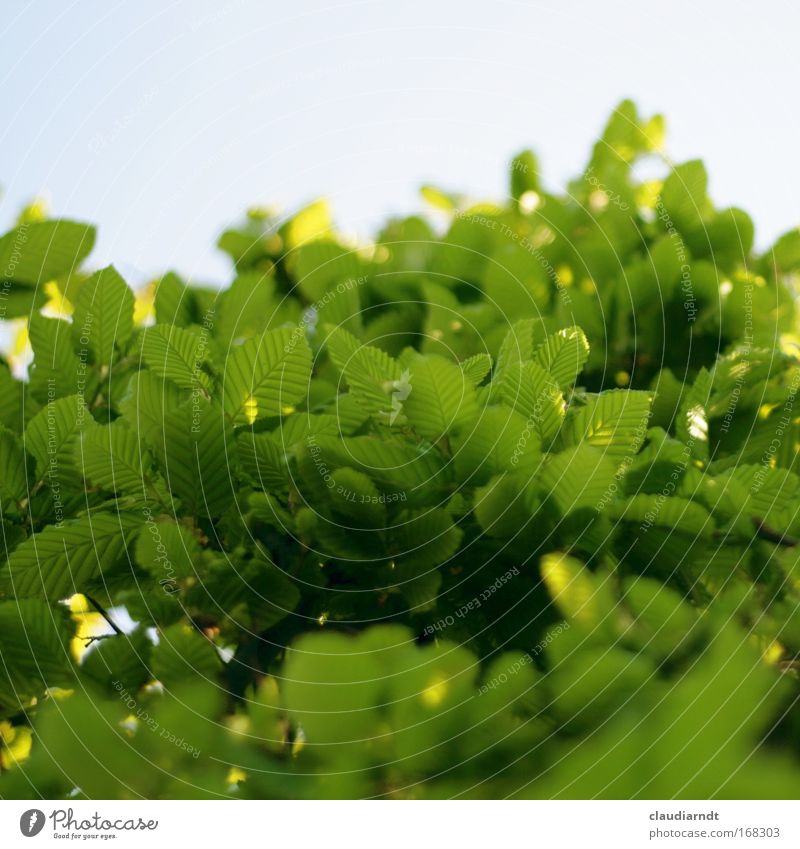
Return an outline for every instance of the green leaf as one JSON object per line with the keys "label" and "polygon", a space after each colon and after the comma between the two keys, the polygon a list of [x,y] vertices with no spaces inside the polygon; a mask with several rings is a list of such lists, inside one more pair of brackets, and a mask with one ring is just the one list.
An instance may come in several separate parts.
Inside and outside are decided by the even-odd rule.
{"label": "green leaf", "polygon": [[[339,436],[341,423],[336,416],[324,413],[320,414],[309,414],[305,412],[299,412],[281,419],[277,428],[271,434],[273,440],[287,452],[297,445],[309,439],[321,436]],[[363,419],[359,422],[363,424]]]}
{"label": "green leaf", "polygon": [[505,334],[497,357],[496,374],[498,378],[503,374],[505,370],[515,363],[526,362],[532,358],[536,341],[542,331],[542,321],[538,319],[524,319],[513,324],[510,330]]}
{"label": "green leaf", "polygon": [[144,629],[140,627],[129,634],[123,634],[104,638],[87,656],[82,665],[82,672],[90,679],[117,694],[124,689],[133,693],[152,678],[149,669],[149,664],[152,644]]}
{"label": "green leaf", "polygon": [[485,486],[476,488],[474,495],[474,512],[481,529],[492,537],[507,538],[516,536],[532,516],[526,496],[527,474],[502,474],[492,478]]}
{"label": "green leaf", "polygon": [[254,630],[262,631],[272,627],[287,617],[297,606],[300,600],[300,593],[295,581],[266,559],[258,556],[249,561],[241,562],[220,557],[208,570],[201,586],[195,586],[187,592],[187,602],[202,609],[223,612],[238,619],[243,618],[242,624]]}
{"label": "green leaf", "polygon": [[85,406],[83,397],[75,395],[50,402],[31,419],[25,431],[23,440],[26,451],[36,460],[37,475],[41,478],[47,473],[57,468],[59,462],[66,457],[71,457],[71,446],[81,432],[98,426]]}
{"label": "green leaf", "polygon": [[[219,301],[213,316],[213,331],[215,337],[224,348],[262,333],[269,328],[275,328],[289,320],[297,321],[299,311],[295,301],[284,298],[279,294],[274,276],[259,272],[249,272],[237,276],[226,290],[220,294]],[[207,323],[211,323],[210,315]]]}
{"label": "green leaf", "polygon": [[709,456],[709,427],[707,407],[711,398],[712,380],[710,373],[703,367],[698,374],[691,388],[684,396],[681,402],[675,426],[676,435],[689,447],[692,458],[705,462]]}
{"label": "green leaf", "polygon": [[767,251],[767,255],[778,269],[782,271],[790,271],[800,267],[800,228],[794,228],[780,236],[769,251]]}
{"label": "green leaf", "polygon": [[196,391],[205,395],[211,384],[209,376],[201,368],[208,355],[208,340],[205,331],[196,333],[176,326],[158,324],[146,329],[142,337],[141,348],[142,357],[147,365],[157,374],[170,380],[179,387]]}
{"label": "green leaf", "polygon": [[475,485],[484,483],[495,474],[520,470],[533,471],[541,460],[541,443],[536,429],[519,413],[504,406],[490,406],[481,410],[475,419],[454,439],[453,455],[457,473],[463,482]]}
{"label": "green leaf", "polygon": [[169,594],[175,590],[175,581],[197,575],[196,563],[200,554],[200,548],[197,538],[185,525],[177,523],[174,518],[163,517],[149,522],[140,530],[135,547],[135,560],[140,567],[150,573]]}
{"label": "green leaf", "polygon": [[458,550],[463,534],[443,509],[415,511],[402,511],[392,531],[389,549],[396,563],[396,576],[404,593],[418,593],[422,586],[425,591],[425,600],[420,599],[418,595],[415,600],[417,604],[430,601],[439,582],[431,582],[429,573],[431,569],[449,560]]}
{"label": "green leaf", "polygon": [[422,436],[434,442],[457,430],[477,414],[477,405],[474,388],[468,381],[459,366],[437,355],[417,355],[409,359],[408,396],[404,399],[393,396],[394,407],[400,405],[411,426]]}
{"label": "green leaf", "polygon": [[31,699],[41,696],[47,688],[68,686],[73,680],[73,669],[69,652],[70,621],[65,607],[54,607],[34,598],[0,602],[0,632],[3,644],[2,661],[0,665],[0,707],[15,713],[24,708]]}
{"label": "green leaf", "polygon": [[674,656],[678,650],[685,650],[697,636],[698,615],[696,610],[683,600],[678,593],[657,581],[639,577],[626,580],[624,586],[623,604],[632,612],[636,622],[636,631],[625,636],[634,640],[638,649],[643,649],[660,660]]}
{"label": "green leaf", "polygon": [[644,441],[647,431],[650,411],[651,393],[625,390],[612,390],[595,396],[589,396],[585,404],[570,411],[562,432],[562,441],[565,446],[589,445],[599,450],[611,461],[617,464],[624,462],[630,463]]}
{"label": "green leaf", "polygon": [[242,468],[257,488],[270,491],[286,491],[289,480],[289,472],[284,451],[271,434],[263,433],[244,432],[238,435],[236,442],[238,455]]}
{"label": "green leaf", "polygon": [[427,203],[436,208],[446,212],[452,212],[456,210],[457,206],[457,199],[441,189],[429,184],[423,185],[420,189],[420,194]]}
{"label": "green leaf", "polygon": [[731,470],[720,475],[716,480],[727,488],[732,482],[737,496],[741,493],[745,498],[737,497],[735,503],[736,510],[746,516],[777,525],[782,530],[790,525],[795,518],[800,497],[800,478],[789,470],[759,465],[740,464]]}
{"label": "green leaf", "polygon": [[3,293],[2,313],[4,319],[27,318],[37,314],[47,301],[47,294],[43,286],[36,286],[16,281],[2,281]]}
{"label": "green leaf", "polygon": [[535,154],[530,150],[523,150],[512,159],[510,171],[510,193],[512,198],[517,201],[527,192],[542,192],[539,180],[539,164]]}
{"label": "green leaf", "polygon": [[134,431],[118,425],[93,428],[81,434],[75,442],[73,450],[76,465],[88,482],[112,492],[127,492],[133,494],[144,494],[150,484],[150,468],[152,461],[148,451],[142,447]]}
{"label": "green leaf", "polygon": [[5,279],[40,285],[50,280],[75,271],[86,256],[91,252],[95,239],[95,228],[85,224],[64,220],[51,220],[26,223],[4,235],[0,240],[0,272]]}
{"label": "green leaf", "polygon": [[542,441],[549,441],[558,433],[564,419],[565,403],[563,395],[553,377],[534,361],[523,363],[513,363],[505,370],[500,386],[500,395],[504,403],[518,412],[531,422]]}
{"label": "green leaf", "polygon": [[[482,277],[481,284],[485,299],[504,317],[540,316],[541,312],[540,304],[550,301],[554,270],[548,273],[540,261],[536,261],[536,254],[527,240],[521,238],[516,230],[499,243],[492,252]],[[526,198],[525,203],[531,202],[531,198]],[[533,318],[534,323],[541,321],[537,318]]]}
{"label": "green leaf", "polygon": [[337,517],[357,527],[379,529],[384,527],[386,514],[385,501],[374,482],[364,473],[348,467],[342,467],[333,471],[331,477],[335,485],[328,489],[328,496],[332,511]]}
{"label": "green leaf", "polygon": [[709,513],[698,503],[681,498],[658,495],[638,495],[626,501],[611,505],[608,515],[623,525],[618,544],[627,558],[639,564],[642,571],[654,570],[665,580],[683,577],[685,586],[695,588],[697,577],[694,571],[694,561],[699,558],[703,561],[708,559],[709,552],[706,546],[710,543],[714,526]]}
{"label": "green leaf", "polygon": [[309,442],[308,448],[316,466],[323,462],[329,467],[352,466],[368,475],[386,495],[396,496],[402,501],[416,497],[435,497],[438,490],[448,480],[443,471],[444,462],[433,451],[421,449],[407,442],[395,439],[383,439],[371,436],[352,437],[343,439],[322,435]]}
{"label": "green leaf", "polygon": [[115,350],[123,351],[133,332],[134,295],[113,266],[108,266],[90,277],[81,287],[77,298],[73,320],[73,336],[76,347],[87,347],[93,352],[96,363],[106,365],[111,364]]}
{"label": "green leaf", "polygon": [[378,415],[390,423],[394,423],[402,408],[402,403],[407,396],[408,382],[398,387],[401,377],[400,365],[384,351],[378,348],[361,343],[356,337],[341,328],[329,328],[326,342],[329,356],[353,395],[370,415]]}
{"label": "green leaf", "polygon": [[224,409],[235,425],[246,425],[265,417],[287,415],[307,394],[311,373],[311,351],[300,327],[268,331],[260,337],[248,340],[244,345],[233,349],[228,357],[223,378]]}
{"label": "green leaf", "polygon": [[125,554],[142,519],[132,514],[98,513],[65,522],[60,526],[48,526],[21,544],[9,557],[7,568],[2,576],[2,584],[18,598],[43,597],[56,601],[87,589],[92,579],[113,571]]}
{"label": "green leaf", "polygon": [[363,405],[352,393],[346,393],[335,400],[334,405],[326,408],[326,412],[334,417],[336,424],[336,431],[341,434],[347,436],[354,434],[360,429],[370,417]]}
{"label": "green leaf", "polygon": [[634,102],[626,98],[617,105],[611,115],[600,139],[595,146],[591,164],[599,167],[610,162],[615,164],[632,162],[639,155],[646,152],[659,149],[663,138],[663,118],[658,114],[646,122],[641,118]]}
{"label": "green leaf", "polygon": [[85,356],[81,362],[73,349],[72,328],[68,322],[58,319],[48,318],[37,314],[30,317],[28,329],[34,360],[30,369],[31,389],[35,397],[43,403],[58,398],[79,393],[82,384],[85,394],[92,389],[92,382]]}
{"label": "green leaf", "polygon": [[280,230],[280,234],[289,249],[294,250],[308,243],[326,239],[332,235],[333,229],[333,223],[331,219],[331,210],[328,201],[322,197],[305,206],[284,223]]}
{"label": "green leaf", "polygon": [[707,192],[708,177],[705,167],[701,160],[692,160],[675,167],[664,182],[661,194],[663,206],[677,228],[688,232],[702,228],[704,219],[710,208]]}
{"label": "green leaf", "polygon": [[460,366],[467,381],[474,386],[478,386],[492,369],[492,359],[490,355],[486,353],[479,353],[461,362]]}
{"label": "green leaf", "polygon": [[603,452],[585,445],[580,445],[576,448],[568,449],[550,457],[544,465],[536,481],[537,486],[543,497],[547,497],[553,500],[562,516],[584,509],[600,511],[614,498],[616,478],[616,467],[604,456]]}
{"label": "green leaf", "polygon": [[[329,239],[318,239],[299,246],[293,255],[296,265],[296,275],[299,288],[308,301],[314,303],[317,308],[321,310],[334,306],[341,297],[351,306],[355,305],[358,313],[357,285],[346,285],[360,280],[364,270],[363,263],[355,249],[345,247]],[[332,315],[327,319],[335,323],[347,318],[348,314],[345,310],[336,318]],[[349,300],[351,293],[356,295],[355,301]]]}
{"label": "green leaf", "polygon": [[608,628],[615,604],[608,578],[594,575],[577,559],[561,552],[553,552],[542,557],[540,563],[542,577],[553,600],[566,618],[588,629],[594,629],[605,624]]}
{"label": "green leaf", "polygon": [[589,354],[589,343],[583,331],[577,327],[570,327],[559,331],[549,337],[535,352],[535,361],[545,370],[549,372],[561,389],[566,389],[572,385],[585,364]]}
{"label": "green leaf", "polygon": [[172,382],[161,377],[148,370],[144,369],[132,374],[124,396],[118,404],[119,410],[128,426],[137,433],[152,447],[156,447],[163,438],[163,424],[166,414],[180,406],[185,400],[185,393]]}
{"label": "green leaf", "polygon": [[[30,415],[30,399],[24,396],[24,384],[13,378],[5,362],[0,361],[0,423],[10,430],[16,433],[21,433],[24,428],[26,418]],[[23,407],[23,398],[26,402]]]}
{"label": "green leaf", "polygon": [[186,678],[215,680],[222,668],[221,662],[213,644],[196,630],[185,625],[177,624],[166,629],[159,634],[159,642],[152,652],[152,670],[154,675],[168,689]]}
{"label": "green leaf", "polygon": [[3,514],[11,511],[12,505],[8,502],[19,502],[28,496],[28,479],[27,458],[21,440],[10,431],[0,426],[0,504]]}
{"label": "green leaf", "polygon": [[[379,702],[379,693],[382,686],[382,655],[363,650],[356,639],[340,633],[311,633],[303,636],[287,651],[285,685],[283,689],[285,704],[312,744],[326,749],[332,746],[341,751],[346,744],[363,739],[364,727],[370,728],[375,718],[374,706]],[[320,710],[320,695],[324,693],[325,710]]]}
{"label": "green leaf", "polygon": [[708,223],[700,239],[705,242],[704,246],[709,257],[716,263],[743,263],[747,261],[753,246],[755,231],[753,222],[749,215],[740,209],[733,207],[718,211]]}
{"label": "green leaf", "polygon": [[195,297],[193,292],[178,275],[172,272],[167,272],[156,284],[154,296],[154,308],[157,323],[185,327],[193,323],[195,304]]}
{"label": "green leaf", "polygon": [[200,399],[194,400],[166,413],[163,423],[163,436],[158,445],[154,446],[167,486],[174,495],[181,499],[185,509],[193,515],[220,516],[235,500],[234,470],[228,459],[233,449],[232,432],[222,410],[217,404]]}

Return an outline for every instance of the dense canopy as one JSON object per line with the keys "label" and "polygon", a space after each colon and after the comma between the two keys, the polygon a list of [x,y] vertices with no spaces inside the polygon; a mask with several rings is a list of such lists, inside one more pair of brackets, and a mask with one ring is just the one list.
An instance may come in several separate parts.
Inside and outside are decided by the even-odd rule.
{"label": "dense canopy", "polygon": [[509,197],[489,204],[426,185],[429,214],[389,220],[371,242],[354,243],[337,233],[326,202],[317,201],[287,218],[259,208],[218,240],[234,266],[231,285],[221,290],[190,284],[171,271],[136,294],[113,267],[91,271],[94,228],[27,210],[0,242],[0,317],[19,330],[19,345],[0,366],[0,736],[0,797],[178,798],[189,797],[779,797],[795,794],[800,778],[797,700],[800,645],[800,410],[800,325],[794,293],[800,271],[800,231],[792,230],[762,254],[754,249],[754,226],[745,211],[714,207],[702,162],[671,164],[663,152],[664,122],[622,102],[595,145],[585,171],[561,192],[549,191],[529,150],[511,162]]}

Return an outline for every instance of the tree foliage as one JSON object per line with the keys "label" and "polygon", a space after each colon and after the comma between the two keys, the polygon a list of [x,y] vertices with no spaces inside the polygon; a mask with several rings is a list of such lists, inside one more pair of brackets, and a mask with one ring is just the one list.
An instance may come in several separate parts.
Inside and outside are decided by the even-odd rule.
{"label": "tree foliage", "polygon": [[800,775],[797,672],[800,655],[798,318],[793,289],[800,271],[800,231],[791,231],[763,254],[754,249],[753,223],[742,210],[715,208],[702,162],[665,167],[663,180],[639,181],[637,165],[660,154],[664,124],[624,101],[613,114],[584,171],[562,194],[545,189],[532,152],[513,158],[508,200],[481,204],[428,185],[422,194],[448,222],[442,231],[420,215],[390,220],[370,244],[353,245],[338,235],[321,201],[284,220],[258,210],[219,239],[235,270],[228,289],[192,287],[170,271],[137,297],[115,269],[81,270],[94,238],[92,227],[68,221],[24,222],[0,239],[3,318],[25,317],[34,358],[26,376],[13,359],[0,365],[0,499],[3,539],[0,573],[0,796],[111,797],[678,797],[791,795]]}

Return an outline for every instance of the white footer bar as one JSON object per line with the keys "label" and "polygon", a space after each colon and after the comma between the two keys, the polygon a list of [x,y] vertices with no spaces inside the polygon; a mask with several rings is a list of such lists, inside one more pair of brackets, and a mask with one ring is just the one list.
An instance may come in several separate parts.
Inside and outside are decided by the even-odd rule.
{"label": "white footer bar", "polygon": [[184,847],[190,844],[232,849],[230,841],[243,841],[245,845],[316,847],[411,849],[421,845],[489,849],[512,847],[612,847],[616,849],[651,846],[800,847],[800,805],[796,802],[751,801],[691,802],[648,801],[597,801],[365,802],[173,801],[79,802],[0,801],[0,847],[69,843]]}

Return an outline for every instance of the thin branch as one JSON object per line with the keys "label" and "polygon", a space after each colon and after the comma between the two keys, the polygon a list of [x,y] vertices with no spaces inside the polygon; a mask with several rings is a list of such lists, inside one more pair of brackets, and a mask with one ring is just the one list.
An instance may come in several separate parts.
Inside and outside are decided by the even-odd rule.
{"label": "thin branch", "polygon": [[87,600],[101,615],[111,627],[117,635],[124,635],[124,633],[116,624],[102,605],[101,605],[92,597],[84,593],[84,595]]}
{"label": "thin branch", "polygon": [[752,520],[754,525],[756,534],[758,537],[774,544],[789,547],[794,547],[800,545],[800,540],[781,532],[775,530],[766,525],[763,521],[755,517]]}

